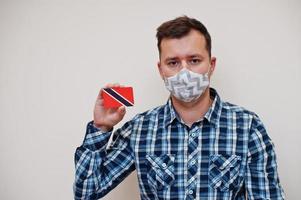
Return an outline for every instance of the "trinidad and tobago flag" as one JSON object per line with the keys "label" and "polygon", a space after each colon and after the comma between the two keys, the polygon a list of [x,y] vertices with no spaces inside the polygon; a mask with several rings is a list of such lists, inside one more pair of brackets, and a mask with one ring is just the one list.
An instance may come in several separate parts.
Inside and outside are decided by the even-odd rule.
{"label": "trinidad and tobago flag", "polygon": [[107,108],[114,108],[122,106],[132,106],[134,105],[133,88],[131,87],[114,87],[110,88],[103,88],[102,90],[102,94],[101,94],[104,101],[104,107]]}

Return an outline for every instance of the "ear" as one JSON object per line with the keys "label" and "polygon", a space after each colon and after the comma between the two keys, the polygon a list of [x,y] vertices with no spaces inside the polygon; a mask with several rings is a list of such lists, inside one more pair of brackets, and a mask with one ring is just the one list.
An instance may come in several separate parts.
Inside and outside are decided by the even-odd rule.
{"label": "ear", "polygon": [[160,61],[158,61],[157,64],[158,70],[162,79],[164,80],[164,74],[163,74]]}
{"label": "ear", "polygon": [[209,72],[209,76],[210,78],[213,73],[215,69],[216,63],[216,57],[211,57],[211,61],[210,62],[211,66]]}

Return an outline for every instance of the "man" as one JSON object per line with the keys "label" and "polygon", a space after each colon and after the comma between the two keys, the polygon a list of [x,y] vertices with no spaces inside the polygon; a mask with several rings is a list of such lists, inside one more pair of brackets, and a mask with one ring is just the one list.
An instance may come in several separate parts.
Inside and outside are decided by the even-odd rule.
{"label": "man", "polygon": [[[110,109],[104,109],[100,93],[97,98],[94,110],[94,120],[88,123],[86,135],[83,144],[76,149],[75,158],[76,174],[73,190],[76,199],[99,199],[112,190],[134,170],[137,170],[141,199],[145,200],[164,199],[214,199],[218,200],[239,199],[284,199],[284,194],[279,181],[274,146],[258,116],[254,113],[238,106],[222,101],[215,89],[209,87],[210,79],[214,71],[216,63],[216,58],[211,56],[211,38],[205,26],[197,20],[183,16],[162,24],[157,30],[159,56],[158,69],[167,89],[170,91],[171,95],[166,104],[137,115],[113,133],[113,139],[109,146],[107,145],[114,126],[124,118],[126,108]],[[109,84],[105,87],[118,86]]]}

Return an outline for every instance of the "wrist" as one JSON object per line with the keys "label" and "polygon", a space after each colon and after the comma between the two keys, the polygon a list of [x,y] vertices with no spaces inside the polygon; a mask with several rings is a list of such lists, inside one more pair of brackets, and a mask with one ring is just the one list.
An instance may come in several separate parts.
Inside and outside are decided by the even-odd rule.
{"label": "wrist", "polygon": [[93,122],[93,126],[99,129],[104,132],[110,132],[108,131],[112,130],[113,127],[99,124],[97,124]]}

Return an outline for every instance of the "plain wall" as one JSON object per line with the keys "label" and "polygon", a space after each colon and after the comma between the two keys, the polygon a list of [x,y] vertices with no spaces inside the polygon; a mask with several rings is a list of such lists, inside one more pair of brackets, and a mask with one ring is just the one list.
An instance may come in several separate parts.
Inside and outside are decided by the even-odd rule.
{"label": "plain wall", "polygon": [[[298,200],[301,183],[300,167],[301,163],[300,148],[301,130],[300,125],[301,115],[300,103],[301,69],[301,1],[282,0],[230,1],[111,1],[107,0],[63,1],[6,1],[0,0],[0,146],[0,199],[7,200],[27,199],[34,200],[64,200],[73,198],[72,189],[74,178],[74,152],[83,140],[87,123],[92,120],[94,103],[99,89],[107,83],[115,82],[134,87],[136,105],[128,109],[125,119],[116,128],[138,113],[166,103],[168,95],[157,69],[158,52],[156,46],[156,28],[163,22],[184,14],[198,19],[206,25],[213,39],[213,55],[217,57],[217,64],[211,86],[216,88],[223,100],[240,105],[257,113],[263,121],[276,147],[280,179],[288,200]],[[133,200],[140,199],[135,172],[103,199],[108,200],[113,199]]]}

